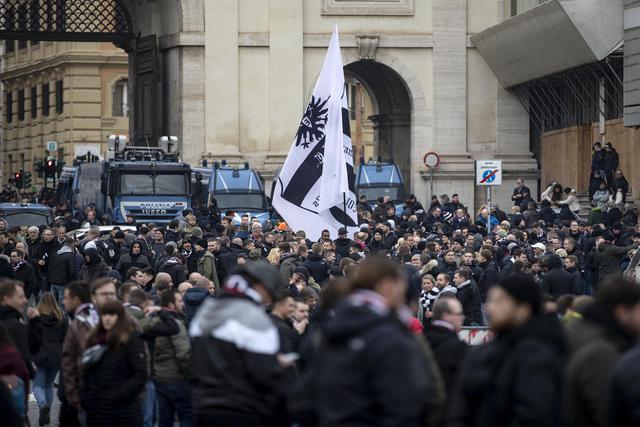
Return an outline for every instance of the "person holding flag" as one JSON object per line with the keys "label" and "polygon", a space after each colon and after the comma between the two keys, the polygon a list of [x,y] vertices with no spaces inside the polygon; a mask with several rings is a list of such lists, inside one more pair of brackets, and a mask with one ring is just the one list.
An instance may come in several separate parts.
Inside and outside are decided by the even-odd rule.
{"label": "person holding flag", "polygon": [[277,180],[273,198],[273,206],[293,230],[304,230],[309,239],[318,240],[323,229],[328,229],[335,237],[339,228],[346,228],[350,234],[357,230],[356,201],[352,151],[342,58],[339,43],[337,25],[333,32],[325,60],[309,103],[306,109],[287,157]]}

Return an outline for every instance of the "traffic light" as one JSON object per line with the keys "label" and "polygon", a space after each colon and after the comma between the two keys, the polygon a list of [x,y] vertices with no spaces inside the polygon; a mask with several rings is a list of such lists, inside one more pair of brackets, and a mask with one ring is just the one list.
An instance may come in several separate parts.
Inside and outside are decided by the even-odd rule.
{"label": "traffic light", "polygon": [[23,182],[23,187],[21,187],[27,189],[30,188],[32,185],[32,173],[27,171],[26,173],[25,171],[22,178]]}
{"label": "traffic light", "polygon": [[38,178],[43,178],[44,176],[44,162],[41,160],[37,160],[33,162],[34,166],[34,170],[36,173]]}
{"label": "traffic light", "polygon": [[14,173],[14,175],[13,177],[16,188],[20,189],[23,188],[23,183],[24,185],[23,178],[23,171],[22,169],[18,172]]}
{"label": "traffic light", "polygon": [[54,179],[55,177],[57,168],[56,167],[56,160],[54,159],[47,159],[45,163],[44,173],[45,179],[51,178]]}

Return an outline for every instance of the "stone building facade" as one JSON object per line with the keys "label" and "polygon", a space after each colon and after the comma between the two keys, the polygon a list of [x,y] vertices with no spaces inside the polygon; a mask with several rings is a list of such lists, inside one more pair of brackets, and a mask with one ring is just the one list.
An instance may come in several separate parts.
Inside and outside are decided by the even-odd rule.
{"label": "stone building facade", "polygon": [[[2,57],[3,67],[0,78],[3,84],[2,110],[3,140],[0,151],[2,182],[20,169],[33,172],[33,185],[41,186],[44,182],[35,175],[33,163],[51,156],[71,165],[76,155],[84,155],[89,151],[95,154],[104,152],[107,136],[112,133],[128,134],[128,54],[108,42],[40,42],[6,41],[2,44],[5,52]],[[57,153],[46,152],[46,141],[57,141],[59,149]]]}
{"label": "stone building facade", "polygon": [[[209,160],[249,161],[269,182],[283,162],[319,72],[334,24],[338,24],[346,74],[365,88],[371,109],[361,119],[363,136],[370,135],[369,152],[400,163],[409,189],[423,200],[428,199],[430,173],[422,163],[426,152],[436,151],[442,161],[433,175],[435,194],[459,192],[462,202],[474,208],[485,202],[485,191],[474,186],[474,159],[503,159],[503,186],[494,190],[494,202],[508,203],[515,178],[523,176],[533,191],[537,190],[538,166],[530,150],[528,114],[515,96],[502,88],[472,42],[470,37],[510,17],[521,7],[529,7],[533,0],[183,0],[111,0],[126,8],[135,38],[127,49],[133,54],[128,77],[134,87],[128,98],[132,104],[141,72],[136,58],[139,39],[154,35],[154,80],[146,80],[147,89],[160,94],[154,105],[161,120],[159,133],[179,136],[182,158],[192,163]],[[64,78],[65,100],[76,97],[72,79]],[[70,138],[90,138],[89,132],[78,132],[68,124],[64,131]],[[7,126],[8,137],[17,139],[23,126]],[[134,129],[134,117],[130,117],[129,127]],[[13,76],[8,68],[3,75]],[[16,91],[20,85],[9,84]]]}

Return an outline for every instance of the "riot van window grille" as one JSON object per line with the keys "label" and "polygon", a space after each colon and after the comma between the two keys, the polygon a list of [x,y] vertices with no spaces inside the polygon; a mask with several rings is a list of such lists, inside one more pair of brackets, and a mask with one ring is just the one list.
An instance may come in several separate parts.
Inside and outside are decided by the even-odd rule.
{"label": "riot van window grille", "polygon": [[181,195],[187,193],[186,180],[185,175],[179,174],[122,174],[120,188],[122,194],[135,195],[144,195],[148,194],[163,195]]}

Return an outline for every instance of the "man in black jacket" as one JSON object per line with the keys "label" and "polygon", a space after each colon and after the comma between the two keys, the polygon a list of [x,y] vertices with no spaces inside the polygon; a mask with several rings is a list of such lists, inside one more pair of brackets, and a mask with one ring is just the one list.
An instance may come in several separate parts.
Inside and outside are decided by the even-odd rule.
{"label": "man in black jacket", "polygon": [[373,257],[362,263],[352,283],[353,293],[337,305],[334,316],[321,324],[322,345],[316,359],[314,399],[319,426],[367,426],[372,425],[414,427],[420,426],[428,409],[428,402],[434,390],[426,359],[418,342],[409,331],[408,324],[399,317],[397,311],[404,302],[407,284],[399,267],[390,261]]}
{"label": "man in black jacket", "polygon": [[310,274],[314,279],[317,284],[322,285],[328,279],[329,275],[328,273],[330,268],[326,263],[323,256],[324,249],[322,243],[315,242],[311,248],[311,253],[306,261],[302,265],[307,268]]}
{"label": "man in black jacket", "polygon": [[335,248],[336,253],[341,257],[347,257],[349,254],[349,249],[354,242],[348,238],[348,233],[346,228],[340,228],[338,231],[338,239],[334,240]]}
{"label": "man in black jacket", "polygon": [[10,257],[14,272],[15,279],[21,281],[24,285],[25,296],[28,300],[32,294],[37,296],[40,290],[35,271],[31,265],[25,261],[25,253],[18,249],[13,249]]}
{"label": "man in black jacket", "polygon": [[607,184],[611,187],[613,184],[614,171],[618,169],[619,163],[619,155],[612,145],[610,141],[605,144],[604,155],[604,169],[606,177]]}
{"label": "man in black jacket", "polygon": [[[28,323],[23,316],[27,301],[22,284],[14,280],[0,280],[0,328],[4,329],[9,341],[21,355],[32,379],[35,374],[34,365],[32,361],[32,354],[37,354],[41,340],[41,326],[38,310],[32,307],[28,308],[27,313]],[[25,385],[25,389],[29,389],[28,385]]]}
{"label": "man in black jacket", "polygon": [[462,368],[459,372],[458,392],[453,398],[452,425],[477,426],[562,426],[562,379],[565,344],[561,325],[557,317],[542,314],[542,299],[538,287],[530,275],[514,273],[490,289],[487,305],[491,326],[497,335],[493,341],[468,353]]}
{"label": "man in black jacket", "polygon": [[564,268],[563,262],[558,255],[553,254],[548,257],[546,263],[548,271],[543,277],[542,291],[550,295],[555,299],[564,294],[579,294],[581,290],[576,282],[572,280],[572,276]]}
{"label": "man in black jacket", "polygon": [[272,302],[282,285],[277,272],[265,262],[258,261],[245,264],[231,271],[224,285],[224,293],[219,299],[206,299],[190,325],[189,331],[192,338],[192,356],[191,367],[193,376],[192,387],[195,418],[194,425],[225,427],[271,425],[272,409],[275,399],[275,391],[281,372],[281,367],[276,356],[280,348],[278,332],[263,306]]}
{"label": "man in black jacket", "polygon": [[445,384],[446,396],[452,396],[453,387],[458,370],[462,364],[467,351],[467,345],[458,338],[458,334],[463,324],[464,316],[461,304],[454,295],[448,294],[444,294],[437,299],[433,309],[433,315],[430,327],[424,329],[425,336],[431,345]]}
{"label": "man in black jacket", "polygon": [[524,185],[524,180],[521,178],[519,178],[516,183],[516,188],[514,188],[513,193],[511,200],[514,201],[514,206],[521,206],[523,200],[531,194],[530,189]]}
{"label": "man in black jacket", "polygon": [[481,308],[481,299],[479,291],[476,284],[472,281],[471,272],[468,268],[461,268],[455,272],[453,280],[457,289],[456,297],[460,302],[462,306],[465,318],[464,323],[465,326],[482,326],[484,323]]}
{"label": "man in black jacket", "polygon": [[64,244],[56,253],[54,259],[49,268],[49,281],[51,285],[51,290],[54,295],[62,306],[64,294],[64,288],[66,284],[77,279],[77,272],[76,257],[74,251],[74,240],[70,237],[65,239]]}

